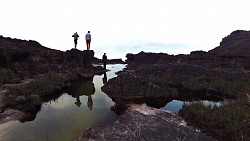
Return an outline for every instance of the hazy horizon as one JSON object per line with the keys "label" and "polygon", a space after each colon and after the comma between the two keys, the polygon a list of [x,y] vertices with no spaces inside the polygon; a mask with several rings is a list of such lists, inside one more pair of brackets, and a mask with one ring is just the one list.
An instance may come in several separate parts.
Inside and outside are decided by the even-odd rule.
{"label": "hazy horizon", "polygon": [[97,0],[86,1],[82,0],[74,0],[76,1],[64,0],[59,1],[53,0],[38,0],[34,1],[30,0],[10,0],[2,2],[0,6],[1,12],[0,16],[1,20],[0,25],[1,36],[29,40],[35,40],[44,46],[50,48],[64,51],[74,48],[73,38],[71,37],[76,31],[80,35],[77,48],[80,50],[86,49],[85,41],[84,37],[87,31],[91,31],[92,37],[91,50],[95,50],[95,57],[101,58],[102,54],[106,51],[108,58],[125,58],[126,53],[137,53],[141,51],[148,52],[161,52],[171,54],[187,54],[191,51],[200,50],[208,51],[218,46],[221,40],[235,30],[249,30],[250,21],[249,17],[250,7],[247,0],[206,0],[202,1],[196,0],[147,0],[143,1],[137,0],[122,0],[118,1],[114,0],[101,1]]}

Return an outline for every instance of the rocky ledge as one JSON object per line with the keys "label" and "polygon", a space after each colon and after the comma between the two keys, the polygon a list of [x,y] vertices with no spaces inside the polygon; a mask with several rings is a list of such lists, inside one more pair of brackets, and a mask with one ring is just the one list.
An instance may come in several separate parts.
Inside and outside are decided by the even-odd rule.
{"label": "rocky ledge", "polygon": [[141,141],[152,141],[169,140],[198,141],[202,140],[203,141],[212,141],[216,139],[214,139],[205,135],[205,134],[199,132],[190,127],[188,127],[184,121],[176,115],[170,112],[158,110],[150,107],[142,106],[142,107],[133,111],[129,111],[121,115],[115,123],[100,127],[93,127],[88,129],[79,136],[75,141],[103,141],[107,140],[108,141],[112,140]]}
{"label": "rocky ledge", "polygon": [[243,91],[250,76],[249,71],[245,70],[228,70],[215,68],[213,69],[209,69],[202,67],[186,64],[170,64],[152,64],[145,66],[141,66],[134,70],[126,70],[120,73],[117,77],[110,80],[101,88],[103,92],[109,95],[117,103],[121,101],[126,101],[145,100],[147,104],[158,108],[162,107],[172,99],[193,100],[198,98],[201,99],[208,99],[221,100],[224,98],[234,98],[238,93]]}
{"label": "rocky ledge", "polygon": [[142,107],[132,111],[129,111],[121,115],[117,121],[113,124],[100,127],[93,127],[88,129],[79,136],[75,141],[89,141],[120,140],[133,141],[131,140],[142,141],[171,140],[195,141],[200,141],[198,140],[207,141],[212,141],[216,139],[214,139],[205,135],[205,134],[199,132],[190,127],[186,126],[186,124],[183,120],[173,113],[165,111],[158,110],[150,107],[142,106]]}

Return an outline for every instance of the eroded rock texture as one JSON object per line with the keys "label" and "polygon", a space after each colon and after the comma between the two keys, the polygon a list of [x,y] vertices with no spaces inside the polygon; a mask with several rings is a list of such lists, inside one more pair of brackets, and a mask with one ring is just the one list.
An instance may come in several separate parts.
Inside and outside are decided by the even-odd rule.
{"label": "eroded rock texture", "polygon": [[81,134],[75,141],[109,141],[113,140],[126,141],[165,141],[169,140],[174,141],[180,140],[187,141],[212,141],[216,139],[209,137],[202,133],[200,133],[191,128],[186,126],[184,122],[177,116],[171,113],[166,112],[157,110],[150,111],[143,109],[145,110],[131,111],[126,113],[120,116],[118,120],[113,124],[108,125],[100,127],[94,127],[90,128]]}

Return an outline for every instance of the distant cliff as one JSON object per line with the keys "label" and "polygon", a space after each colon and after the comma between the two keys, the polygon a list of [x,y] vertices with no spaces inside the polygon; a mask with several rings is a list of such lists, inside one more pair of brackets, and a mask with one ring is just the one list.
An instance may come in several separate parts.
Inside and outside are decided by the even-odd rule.
{"label": "distant cliff", "polygon": [[144,64],[163,63],[161,64],[168,63],[189,64],[196,65],[208,68],[224,68],[241,69],[245,69],[249,70],[250,68],[250,31],[246,31],[238,30],[233,32],[228,36],[222,39],[220,46],[217,47],[207,52],[205,51],[194,51],[189,54],[185,55],[184,54],[174,55],[170,55],[162,53],[147,53],[141,52],[138,54],[128,54],[126,55],[127,59],[127,63],[132,67],[138,67],[139,64]]}
{"label": "distant cliff", "polygon": [[217,56],[238,57],[247,58],[245,57],[250,57],[250,31],[239,30],[235,30],[237,31],[234,31],[229,35],[222,39],[221,43],[220,41],[220,46],[216,47],[208,52]]}

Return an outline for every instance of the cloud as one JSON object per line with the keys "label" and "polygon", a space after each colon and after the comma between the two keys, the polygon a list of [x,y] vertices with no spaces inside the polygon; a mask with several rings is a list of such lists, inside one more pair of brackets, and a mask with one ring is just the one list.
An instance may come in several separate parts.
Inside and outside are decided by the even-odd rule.
{"label": "cloud", "polygon": [[187,54],[194,50],[194,48],[187,44],[175,43],[169,43],[169,44],[162,42],[144,41],[136,40],[138,41],[133,40],[135,41],[131,41],[123,43],[112,45],[114,44],[107,45],[104,47],[95,49],[96,54],[95,56],[99,58],[101,57],[104,52],[107,53],[108,57],[108,58],[112,59],[121,58],[124,60],[127,58],[125,57],[127,53],[134,53],[134,54],[138,53],[142,51],[147,52],[161,53],[176,54]]}

